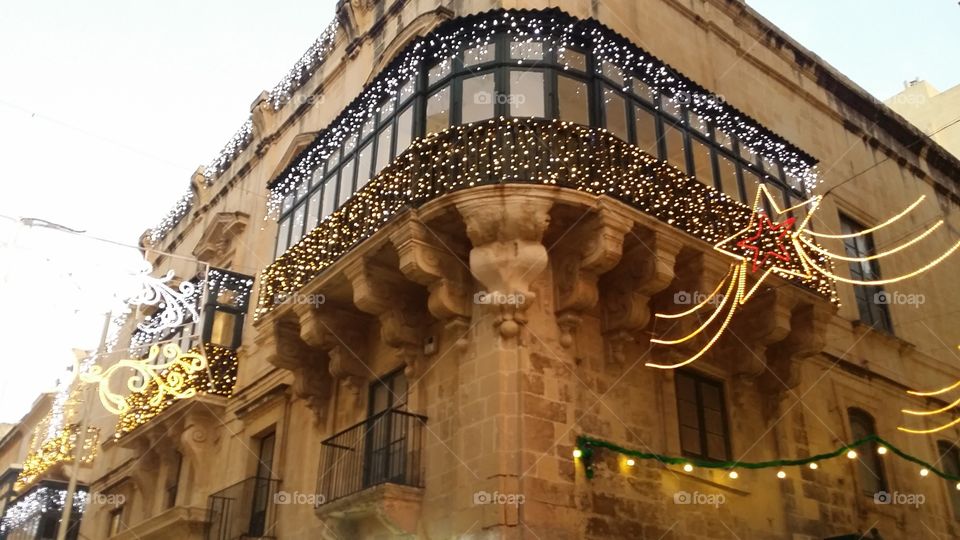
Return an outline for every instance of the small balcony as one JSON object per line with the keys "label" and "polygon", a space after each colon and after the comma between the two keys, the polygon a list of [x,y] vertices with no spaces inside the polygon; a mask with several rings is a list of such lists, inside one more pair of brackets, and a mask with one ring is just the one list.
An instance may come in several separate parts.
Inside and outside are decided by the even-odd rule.
{"label": "small balcony", "polygon": [[251,477],[211,495],[208,499],[208,517],[207,540],[236,540],[275,539],[276,518],[275,501],[279,480],[259,477]]}
{"label": "small balcony", "polygon": [[322,453],[318,483],[318,493],[323,504],[327,505],[337,500],[383,484],[392,484],[417,488],[423,487],[421,465],[423,442],[423,429],[427,419],[423,416],[395,409],[390,409],[375,415],[353,426],[342,431],[322,442]]}

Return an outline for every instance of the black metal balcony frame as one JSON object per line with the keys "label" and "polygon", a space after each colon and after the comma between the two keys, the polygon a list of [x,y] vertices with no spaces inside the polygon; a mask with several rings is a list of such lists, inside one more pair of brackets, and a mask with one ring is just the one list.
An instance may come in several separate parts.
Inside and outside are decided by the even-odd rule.
{"label": "black metal balcony frame", "polygon": [[259,477],[254,476],[243,480],[208,496],[206,540],[234,540],[251,538],[275,538],[276,512],[278,479]]}
{"label": "black metal balcony frame", "polygon": [[422,459],[423,439],[423,428],[428,418],[424,416],[397,409],[388,409],[372,416],[324,440],[317,483],[317,492],[320,496],[320,503],[324,504],[376,486],[389,483],[413,487],[423,487]]}

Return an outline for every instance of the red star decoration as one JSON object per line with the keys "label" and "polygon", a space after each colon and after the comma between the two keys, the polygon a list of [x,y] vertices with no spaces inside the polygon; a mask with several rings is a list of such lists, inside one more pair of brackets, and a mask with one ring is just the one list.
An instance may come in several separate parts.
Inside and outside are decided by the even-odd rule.
{"label": "red star decoration", "polygon": [[[791,259],[783,240],[790,232],[796,219],[792,217],[781,223],[775,223],[762,211],[758,216],[754,235],[738,241],[736,245],[753,253],[751,271],[755,272],[766,264],[768,258],[772,257],[788,263]],[[780,231],[776,238],[776,245],[774,250],[766,250],[759,243],[765,229],[772,232]]]}

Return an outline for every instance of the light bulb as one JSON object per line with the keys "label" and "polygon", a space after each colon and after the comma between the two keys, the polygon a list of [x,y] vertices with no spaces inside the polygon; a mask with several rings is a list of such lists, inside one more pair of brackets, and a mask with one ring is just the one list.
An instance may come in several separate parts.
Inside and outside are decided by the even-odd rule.
{"label": "light bulb", "polygon": [[786,478],[786,474],[783,470],[777,472],[777,476],[779,479],[783,479]]}
{"label": "light bulb", "polygon": [[732,479],[737,479],[739,475],[738,474],[736,471],[730,471],[729,476]]}
{"label": "light bulb", "polygon": [[929,472],[929,470],[925,468],[923,468],[920,470],[920,474],[923,478],[924,477],[928,476]]}
{"label": "light bulb", "polygon": [[877,453],[881,455],[883,455],[887,453],[887,448],[884,446],[879,446],[877,449]]}
{"label": "light bulb", "polygon": [[818,469],[818,464],[815,462],[811,462],[809,465],[809,466],[811,470],[815,470]]}
{"label": "light bulb", "polygon": [[576,458],[580,458],[582,455],[582,450],[581,450],[578,448],[573,450],[573,457]]}
{"label": "light bulb", "polygon": [[631,467],[633,467],[636,463],[634,459],[633,458],[629,458],[626,460],[626,464]]}
{"label": "light bulb", "polygon": [[686,472],[691,472],[693,471],[693,467],[691,464],[687,463],[683,465],[683,470]]}
{"label": "light bulb", "polygon": [[851,450],[848,451],[846,455],[849,459],[856,459],[857,457],[857,453],[856,451],[851,449]]}

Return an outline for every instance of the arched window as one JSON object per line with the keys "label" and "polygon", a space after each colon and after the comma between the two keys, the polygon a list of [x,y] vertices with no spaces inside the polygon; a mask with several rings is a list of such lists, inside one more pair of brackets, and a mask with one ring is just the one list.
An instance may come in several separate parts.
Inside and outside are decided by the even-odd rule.
{"label": "arched window", "polygon": [[[875,442],[860,447],[857,458],[858,480],[863,493],[872,497],[878,492],[887,490],[887,485],[880,457],[877,451],[877,446]],[[856,408],[849,408],[848,412],[851,434],[854,441],[876,434],[875,422],[872,416],[863,410]]]}

